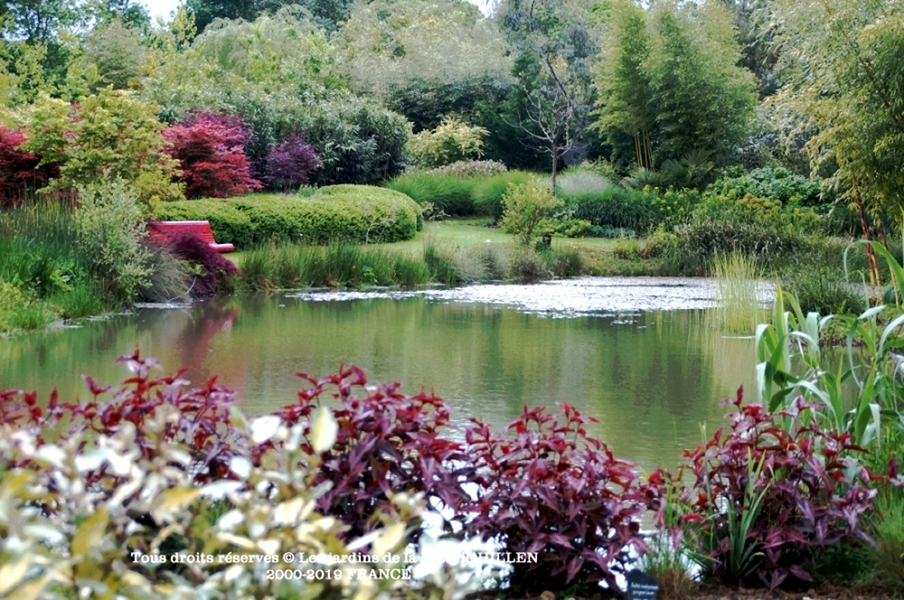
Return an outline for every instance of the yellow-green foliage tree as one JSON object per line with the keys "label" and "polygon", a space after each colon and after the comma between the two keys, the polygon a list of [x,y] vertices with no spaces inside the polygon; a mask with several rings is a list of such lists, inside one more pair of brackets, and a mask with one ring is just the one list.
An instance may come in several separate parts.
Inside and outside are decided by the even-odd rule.
{"label": "yellow-green foliage tree", "polygon": [[[872,237],[866,213],[882,208],[899,217],[904,207],[904,32],[904,5],[894,0],[821,0],[809,2],[775,0],[772,4],[774,22],[781,24],[780,39],[789,68],[784,75],[788,82],[776,96],[775,102],[784,121],[782,127],[792,138],[801,132],[813,133],[806,146],[814,171],[830,169],[837,191],[854,205],[859,212],[864,237]],[[878,277],[874,258],[870,255],[873,276]]]}
{"label": "yellow-green foliage tree", "polygon": [[103,89],[72,104],[41,94],[35,102],[14,113],[8,113],[3,120],[23,129],[28,139],[20,148],[41,158],[41,165],[52,165],[58,168],[59,176],[52,179],[45,190],[74,191],[79,187],[111,179],[120,179],[132,186],[146,210],[151,210],[156,202],[183,198],[181,187],[173,182],[173,177],[178,174],[177,163],[164,150],[167,143],[161,133],[164,125],[157,119],[155,106],[142,102],[127,92]]}
{"label": "yellow-green foliage tree", "polygon": [[356,89],[382,95],[392,88],[406,85],[414,80],[433,83],[479,79],[485,76],[504,77],[510,70],[512,65],[507,45],[492,21],[484,17],[475,5],[463,1],[445,0],[438,2],[415,0],[402,3],[388,0],[377,0],[373,2],[357,4],[335,40],[340,69],[352,78]]}
{"label": "yellow-green foliage tree", "polygon": [[202,109],[235,112],[244,105],[252,105],[259,111],[266,109],[286,114],[301,110],[312,102],[323,100],[344,86],[333,64],[332,51],[325,35],[310,22],[302,11],[283,9],[273,15],[264,15],[254,21],[223,21],[211,26],[191,41],[194,31],[191,17],[181,13],[177,16],[178,26],[149,57],[153,66],[141,86],[142,97],[163,107],[166,115],[175,120],[182,118],[189,110]]}
{"label": "yellow-green foliage tree", "polygon": [[431,168],[438,167],[473,158],[479,158],[482,154],[483,140],[489,133],[486,129],[478,126],[471,126],[453,117],[446,117],[433,131],[426,130],[410,137],[406,148],[409,154],[418,166]]}

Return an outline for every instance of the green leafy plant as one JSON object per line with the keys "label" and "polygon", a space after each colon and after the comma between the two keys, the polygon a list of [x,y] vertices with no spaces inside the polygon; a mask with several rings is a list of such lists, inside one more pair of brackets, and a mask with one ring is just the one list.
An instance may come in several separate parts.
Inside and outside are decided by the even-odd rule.
{"label": "green leafy plant", "polygon": [[165,153],[166,142],[161,133],[164,125],[157,119],[155,106],[139,101],[127,92],[104,89],[95,94],[89,95],[74,105],[43,95],[23,113],[23,126],[30,138],[20,146],[23,150],[33,153],[41,159],[39,166],[52,165],[59,169],[59,177],[50,180],[48,189],[73,191],[81,186],[90,185],[109,179],[121,179],[133,187],[146,212],[150,212],[159,201],[183,198],[182,189],[171,180],[178,174],[177,163]]}
{"label": "green leafy plant", "polygon": [[483,140],[489,133],[486,129],[478,126],[471,126],[453,117],[446,117],[433,131],[423,131],[410,137],[406,149],[417,165],[424,167],[437,167],[473,158],[480,158],[482,152]]}
{"label": "green leafy plant", "polygon": [[671,187],[652,198],[651,204],[658,212],[661,218],[660,225],[664,230],[669,231],[686,224],[691,220],[694,208],[701,202],[701,195],[697,190],[689,189],[679,189]]}
{"label": "green leafy plant", "polygon": [[79,239],[95,274],[104,284],[106,290],[123,301],[129,302],[135,299],[142,288],[148,287],[150,280],[149,250],[141,243],[147,234],[137,193],[128,183],[122,180],[115,180],[104,184],[84,187],[79,190],[79,204],[73,215]]}
{"label": "green leafy plant", "polygon": [[[816,413],[822,426],[850,433],[858,443],[866,447],[877,440],[883,421],[882,414],[899,415],[899,400],[904,392],[904,385],[895,377],[899,367],[896,350],[904,344],[899,334],[904,322],[904,316],[899,316],[880,329],[877,317],[884,310],[883,306],[870,308],[857,317],[833,316],[821,317],[813,311],[804,316],[795,297],[778,289],[772,324],[762,324],[757,327],[756,342],[758,360],[757,377],[760,398],[772,410],[778,410],[798,395],[822,407]],[[820,346],[820,333],[833,318],[839,321],[847,331],[845,356],[833,367],[823,365],[823,351]],[[792,356],[799,360],[798,375],[791,371]],[[793,313],[785,310],[786,303],[792,307]]]}
{"label": "green leafy plant", "polygon": [[538,236],[549,234],[554,227],[551,220],[553,210],[563,206],[565,202],[553,196],[547,185],[535,178],[532,182],[511,186],[502,198],[504,209],[501,225],[504,230],[515,235],[522,246],[530,246]]}

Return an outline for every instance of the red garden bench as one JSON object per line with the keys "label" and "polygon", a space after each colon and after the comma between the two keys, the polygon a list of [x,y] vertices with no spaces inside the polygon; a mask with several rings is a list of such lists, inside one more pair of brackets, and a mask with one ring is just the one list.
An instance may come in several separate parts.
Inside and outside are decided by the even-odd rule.
{"label": "red garden bench", "polygon": [[217,252],[224,253],[234,251],[234,245],[229,243],[220,244],[215,241],[213,232],[208,221],[148,221],[148,232],[153,240],[163,243],[167,242],[169,238],[181,235],[192,235],[208,243],[209,247]]}

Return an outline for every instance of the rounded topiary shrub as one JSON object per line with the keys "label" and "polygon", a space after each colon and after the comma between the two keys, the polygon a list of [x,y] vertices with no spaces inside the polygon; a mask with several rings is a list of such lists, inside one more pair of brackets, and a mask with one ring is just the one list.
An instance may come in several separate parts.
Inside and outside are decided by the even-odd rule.
{"label": "rounded topiary shrub", "polygon": [[184,201],[167,203],[158,208],[156,217],[160,220],[208,220],[218,242],[232,243],[239,249],[262,243],[292,241],[318,244],[332,242],[373,243],[401,241],[413,237],[421,224],[419,207],[409,196],[388,189],[358,185],[337,185],[320,188],[312,196],[258,194],[223,200]]}

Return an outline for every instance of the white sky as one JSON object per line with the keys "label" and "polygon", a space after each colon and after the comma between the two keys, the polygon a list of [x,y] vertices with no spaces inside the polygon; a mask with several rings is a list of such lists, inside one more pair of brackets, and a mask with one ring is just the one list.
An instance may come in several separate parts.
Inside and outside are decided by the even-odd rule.
{"label": "white sky", "polygon": [[[149,10],[152,20],[156,20],[156,17],[160,16],[169,21],[171,15],[182,2],[182,0],[142,0],[142,2]],[[479,0],[468,0],[471,2],[483,8],[486,2]]]}
{"label": "white sky", "polygon": [[170,14],[175,11],[179,4],[181,4],[181,0],[142,0],[142,2],[149,10],[152,20],[154,20],[159,16],[167,20],[170,20]]}

